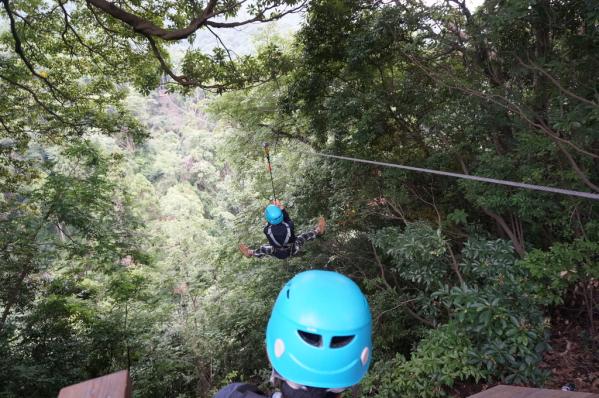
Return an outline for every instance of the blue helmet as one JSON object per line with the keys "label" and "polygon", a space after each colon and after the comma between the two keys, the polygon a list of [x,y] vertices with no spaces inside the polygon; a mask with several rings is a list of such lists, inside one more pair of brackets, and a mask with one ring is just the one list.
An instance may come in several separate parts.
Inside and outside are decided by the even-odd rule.
{"label": "blue helmet", "polygon": [[265,217],[266,219],[269,223],[274,225],[279,224],[283,221],[283,213],[281,209],[275,205],[271,204],[265,208]]}
{"label": "blue helmet", "polygon": [[371,337],[371,315],[367,301],[357,285],[350,279],[336,272],[316,270],[299,273],[287,283],[277,297],[266,331],[266,339],[267,353],[274,370],[287,380],[305,386],[323,388],[345,388],[357,384],[367,372],[371,359],[372,342]]}

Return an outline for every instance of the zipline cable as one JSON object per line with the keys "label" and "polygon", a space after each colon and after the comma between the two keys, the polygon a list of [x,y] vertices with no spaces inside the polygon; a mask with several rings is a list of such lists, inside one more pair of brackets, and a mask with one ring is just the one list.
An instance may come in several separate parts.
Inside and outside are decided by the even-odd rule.
{"label": "zipline cable", "polygon": [[[316,152],[303,152],[312,155],[336,159],[382,166],[439,175],[495,184],[504,185],[520,188],[580,197],[588,199],[599,200],[599,194],[587,192],[538,185],[511,181],[465,174],[450,172],[436,170],[383,162],[356,158],[344,156],[334,155]],[[274,192],[274,184],[273,189]]]}
{"label": "zipline cable", "polygon": [[265,141],[262,146],[263,146],[264,153],[267,161],[267,168],[269,172],[273,193],[273,200],[277,201],[275,190],[273,177],[272,172],[272,168],[270,159],[269,148],[269,144]]}

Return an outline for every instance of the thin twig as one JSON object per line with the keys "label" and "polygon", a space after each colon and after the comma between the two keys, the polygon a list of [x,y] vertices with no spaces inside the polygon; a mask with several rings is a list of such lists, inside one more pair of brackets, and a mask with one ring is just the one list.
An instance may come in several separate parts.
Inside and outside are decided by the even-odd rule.
{"label": "thin twig", "polygon": [[48,113],[53,116],[60,121],[64,123],[69,125],[74,126],[74,125],[68,122],[56,113],[49,108],[44,102],[40,100],[36,93],[30,88],[24,85],[10,79],[4,75],[0,75],[0,79],[4,80],[10,84],[15,86],[29,93],[37,104]]}
{"label": "thin twig", "polygon": [[395,306],[392,308],[382,311],[377,317],[375,323],[377,323],[378,324],[383,315],[387,313],[395,310],[405,305],[415,301],[417,300],[417,298],[413,298],[413,299],[406,300],[399,303]]}
{"label": "thin twig", "polygon": [[231,55],[231,52],[222,40],[219,35],[215,32],[208,26],[206,26],[207,30],[213,35],[214,35],[217,40],[227,53],[229,60],[233,65],[234,67],[233,59]]}
{"label": "thin twig", "polygon": [[409,305],[405,305],[405,309],[411,316],[425,324],[429,326],[434,327],[436,326],[434,322],[424,318],[419,315],[411,309]]}
{"label": "thin twig", "polygon": [[388,282],[385,276],[385,271],[384,266],[381,261],[376,249],[376,247],[372,241],[370,241],[373,252],[375,260],[379,267],[381,275],[381,277],[386,287],[390,290],[394,290],[393,288]]}
{"label": "thin twig", "polygon": [[446,246],[450,255],[452,262],[452,269],[456,274],[460,282],[460,285],[465,285],[465,282],[459,270],[459,265],[452,249],[450,244],[446,241]]}

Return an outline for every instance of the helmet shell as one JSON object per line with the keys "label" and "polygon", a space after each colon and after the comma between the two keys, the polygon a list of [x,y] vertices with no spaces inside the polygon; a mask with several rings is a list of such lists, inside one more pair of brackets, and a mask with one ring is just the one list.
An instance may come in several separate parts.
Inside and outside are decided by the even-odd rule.
{"label": "helmet shell", "polygon": [[285,379],[306,386],[324,388],[343,388],[352,386],[358,383],[366,373],[370,364],[372,347],[371,330],[371,315],[367,301],[360,289],[352,280],[336,272],[316,270],[299,273],[286,284],[278,295],[269,320],[266,333],[266,341],[268,357],[274,369]]}
{"label": "helmet shell", "polygon": [[280,224],[283,220],[283,213],[281,209],[275,205],[271,204],[266,207],[264,212],[266,220],[271,224],[276,225],[276,224]]}

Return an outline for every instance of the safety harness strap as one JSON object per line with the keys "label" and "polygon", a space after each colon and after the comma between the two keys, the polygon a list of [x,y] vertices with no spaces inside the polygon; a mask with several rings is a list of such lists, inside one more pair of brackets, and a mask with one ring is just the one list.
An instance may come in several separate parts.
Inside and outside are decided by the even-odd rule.
{"label": "safety harness strap", "polygon": [[277,240],[272,232],[272,226],[268,226],[267,233],[268,235],[271,239],[274,244],[280,247],[285,247],[289,242],[289,240],[291,236],[291,229],[288,223],[284,222],[282,223],[286,228],[286,235],[283,243],[282,243]]}

